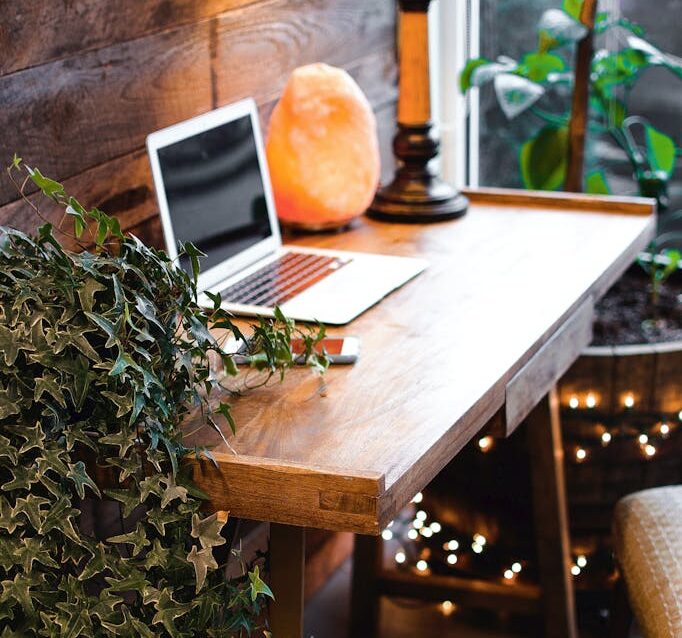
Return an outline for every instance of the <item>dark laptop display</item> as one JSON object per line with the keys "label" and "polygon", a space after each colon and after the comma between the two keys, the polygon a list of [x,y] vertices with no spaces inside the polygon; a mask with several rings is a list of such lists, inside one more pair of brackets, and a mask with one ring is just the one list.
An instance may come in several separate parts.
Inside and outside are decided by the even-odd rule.
{"label": "dark laptop display", "polygon": [[[180,242],[190,241],[208,256],[200,260],[203,272],[272,235],[254,135],[250,117],[248,115],[158,149],[158,155],[169,212],[176,240]],[[188,272],[189,266],[188,259],[181,259],[180,264]]]}

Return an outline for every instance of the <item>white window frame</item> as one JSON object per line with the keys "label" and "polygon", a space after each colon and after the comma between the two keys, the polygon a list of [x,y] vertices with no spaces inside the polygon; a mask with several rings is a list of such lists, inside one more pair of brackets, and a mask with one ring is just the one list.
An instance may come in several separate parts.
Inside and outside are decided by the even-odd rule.
{"label": "white window frame", "polygon": [[432,115],[439,127],[441,140],[440,169],[443,178],[457,189],[467,186],[479,186],[479,89],[473,89],[463,96],[459,88],[459,77],[467,59],[478,56],[480,49],[480,0],[436,0],[431,3],[429,17],[431,84],[433,110]]}

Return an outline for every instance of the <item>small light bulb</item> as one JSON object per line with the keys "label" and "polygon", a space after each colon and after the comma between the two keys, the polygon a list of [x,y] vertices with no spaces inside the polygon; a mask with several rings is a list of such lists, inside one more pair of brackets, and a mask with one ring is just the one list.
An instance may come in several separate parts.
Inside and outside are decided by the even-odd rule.
{"label": "small light bulb", "polygon": [[647,444],[649,439],[647,435],[643,433],[639,435],[638,440],[641,445],[643,445]]}
{"label": "small light bulb", "polygon": [[448,616],[454,612],[456,608],[456,607],[451,601],[447,600],[442,602],[441,606],[441,610],[444,615]]}
{"label": "small light bulb", "polygon": [[649,444],[647,444],[644,449],[644,451],[647,457],[653,457],[656,453],[656,449],[653,445]]}
{"label": "small light bulb", "polygon": [[433,534],[432,529],[429,527],[425,527],[421,529],[420,533],[426,538],[430,538]]}
{"label": "small light bulb", "polygon": [[456,564],[458,559],[456,555],[454,554],[448,554],[447,558],[446,559],[448,564],[450,565],[454,565]]}
{"label": "small light bulb", "polygon": [[504,578],[508,580],[510,580],[514,578],[514,573],[511,569],[507,569],[504,573]]}
{"label": "small light bulb", "polygon": [[415,529],[410,529],[407,533],[408,538],[411,540],[415,540],[418,538],[419,534],[417,530]]}
{"label": "small light bulb", "polygon": [[476,533],[478,534],[474,534],[473,538],[474,542],[475,542],[480,545],[483,546],[485,545],[487,541],[486,537],[481,534]]}
{"label": "small light bulb", "polygon": [[471,546],[474,553],[478,554],[482,553],[483,549],[483,547],[479,544],[475,542]]}
{"label": "small light bulb", "polygon": [[394,525],[394,521],[392,520],[388,523],[387,527],[390,528]]}
{"label": "small light bulb", "polygon": [[682,420],[682,410],[680,410],[680,412],[678,414],[678,418],[681,422]]}
{"label": "small light bulb", "polygon": [[569,407],[572,409],[577,409],[579,406],[579,400],[577,396],[574,395],[570,397],[569,402]]}
{"label": "small light bulb", "polygon": [[423,496],[422,492],[419,492],[413,497],[412,502],[417,504],[422,502],[423,498]]}
{"label": "small light bulb", "polygon": [[381,537],[382,535],[383,540],[388,541],[392,539],[393,537],[393,532],[389,529],[384,529],[382,532]]}
{"label": "small light bulb", "polygon": [[587,407],[591,409],[595,407],[597,403],[597,400],[595,395],[591,393],[589,393],[586,398],[585,402]]}
{"label": "small light bulb", "polygon": [[419,560],[416,564],[416,566],[418,570],[423,572],[427,570],[428,568],[428,563],[424,560]]}
{"label": "small light bulb", "polygon": [[479,447],[482,452],[486,452],[490,450],[493,444],[493,440],[491,436],[485,436],[480,438],[478,442]]}
{"label": "small light bulb", "polygon": [[576,458],[578,461],[582,461],[586,459],[587,455],[587,451],[583,448],[578,448],[575,453]]}
{"label": "small light bulb", "polygon": [[662,423],[660,426],[660,433],[665,436],[669,434],[670,430],[670,426],[666,423]]}
{"label": "small light bulb", "polygon": [[612,435],[607,431],[601,434],[601,440],[604,445],[608,445],[611,441],[612,439]]}
{"label": "small light bulb", "polygon": [[624,398],[623,402],[624,406],[624,407],[629,408],[628,409],[633,407],[635,403],[634,396],[630,393],[628,393]]}
{"label": "small light bulb", "polygon": [[415,519],[412,523],[412,526],[416,529],[418,530],[424,527],[424,523],[423,521],[419,519]]}
{"label": "small light bulb", "polygon": [[511,570],[515,573],[520,573],[522,570],[522,565],[518,562],[514,562],[511,567]]}
{"label": "small light bulb", "polygon": [[415,514],[415,518],[419,520],[424,521],[427,519],[427,515],[425,511],[421,510]]}
{"label": "small light bulb", "polygon": [[438,533],[440,532],[442,528],[440,523],[436,521],[435,521],[430,524],[430,528],[433,533]]}
{"label": "small light bulb", "polygon": [[579,555],[576,560],[576,562],[577,566],[581,568],[585,568],[587,564],[587,560],[585,556],[583,555]]}
{"label": "small light bulb", "polygon": [[581,568],[577,565],[573,565],[571,568],[571,572],[573,576],[578,576],[581,572]]}
{"label": "small light bulb", "polygon": [[459,543],[458,541],[453,539],[444,544],[444,546],[443,546],[445,550],[454,551],[458,549],[459,547]]}
{"label": "small light bulb", "polygon": [[400,551],[398,551],[395,555],[395,562],[399,564],[403,564],[406,560],[406,556],[404,552]]}

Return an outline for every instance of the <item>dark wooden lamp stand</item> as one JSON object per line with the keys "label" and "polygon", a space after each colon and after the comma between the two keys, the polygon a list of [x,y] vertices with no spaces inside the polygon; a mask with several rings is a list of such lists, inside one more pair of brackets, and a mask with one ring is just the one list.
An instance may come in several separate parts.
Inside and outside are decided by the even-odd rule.
{"label": "dark wooden lamp stand", "polygon": [[399,72],[398,131],[393,142],[394,153],[400,164],[392,182],[379,190],[367,213],[372,218],[395,222],[422,222],[439,221],[459,217],[467,211],[468,200],[436,175],[430,163],[439,153],[439,141],[431,119],[428,40],[428,8],[431,0],[398,0],[400,12],[399,49]]}

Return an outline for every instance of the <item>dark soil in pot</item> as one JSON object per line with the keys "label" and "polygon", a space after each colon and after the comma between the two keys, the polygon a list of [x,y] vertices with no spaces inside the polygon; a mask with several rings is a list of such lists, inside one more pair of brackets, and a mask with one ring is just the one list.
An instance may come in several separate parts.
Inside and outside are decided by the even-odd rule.
{"label": "dark soil in pot", "polygon": [[649,279],[639,266],[633,266],[608,292],[597,305],[593,342],[594,346],[658,343],[682,340],[682,273],[675,273],[662,287],[657,306],[651,304],[651,291]]}

